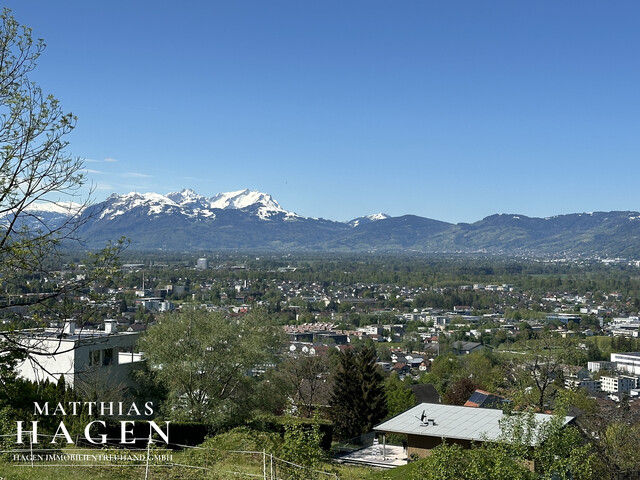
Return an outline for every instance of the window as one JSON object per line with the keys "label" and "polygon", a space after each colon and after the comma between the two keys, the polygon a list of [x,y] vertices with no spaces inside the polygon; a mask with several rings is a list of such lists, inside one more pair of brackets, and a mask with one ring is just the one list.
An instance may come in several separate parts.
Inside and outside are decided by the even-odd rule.
{"label": "window", "polygon": [[105,366],[110,365],[113,363],[113,349],[106,349],[108,350],[104,350],[103,363],[101,363]]}
{"label": "window", "polygon": [[101,363],[101,351],[99,350],[93,350],[95,351],[90,351],[89,356],[89,365],[92,366],[100,365]]}

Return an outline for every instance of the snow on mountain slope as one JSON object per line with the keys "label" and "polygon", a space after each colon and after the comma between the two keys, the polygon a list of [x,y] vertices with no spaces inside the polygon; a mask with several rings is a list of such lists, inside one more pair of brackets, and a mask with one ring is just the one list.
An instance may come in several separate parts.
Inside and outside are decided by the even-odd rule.
{"label": "snow on mountain slope", "polygon": [[73,215],[80,212],[84,206],[80,204],[72,201],[66,202],[35,202],[24,209],[29,212],[38,212],[65,215]]}
{"label": "snow on mountain slope", "polygon": [[182,191],[169,193],[165,196],[180,206],[184,215],[191,217],[205,217],[213,220],[216,216],[212,209],[209,199],[203,196],[198,194],[192,189],[183,189]]}
{"label": "snow on mountain slope", "polygon": [[[112,239],[126,236],[137,249],[166,250],[262,249],[314,251],[447,252],[466,253],[486,252],[534,255],[595,255],[613,257],[639,258],[640,212],[599,212],[564,215],[541,219],[512,214],[494,215],[472,224],[451,224],[412,215],[393,217],[380,213],[361,217],[348,222],[306,218],[285,210],[269,194],[248,190],[222,193],[210,198],[204,197],[191,190],[163,194],[131,192],[125,195],[115,195],[86,209],[77,233],[88,245],[99,248]],[[61,227],[69,217],[69,205],[57,204],[33,204],[27,215],[21,217],[18,226],[36,229]]]}
{"label": "snow on mountain slope", "polygon": [[148,215],[157,214],[168,211],[172,208],[179,208],[178,204],[166,196],[154,193],[145,193],[131,192],[123,195],[113,194],[104,201],[104,208],[100,211],[99,219],[112,219],[138,208],[143,208],[148,209]]}
{"label": "snow on mountain slope", "polygon": [[374,214],[366,216],[365,218],[367,218],[373,221],[383,220],[389,218],[390,218],[390,216],[384,213],[376,213],[378,214]]}
{"label": "snow on mountain slope", "polygon": [[214,208],[227,209],[243,209],[257,204],[274,209],[281,209],[280,205],[268,194],[263,193],[256,191],[251,191],[246,189],[238,191],[222,193],[210,198],[211,206]]}
{"label": "snow on mountain slope", "polygon": [[354,227],[356,227],[361,224],[370,223],[375,221],[384,220],[392,217],[384,213],[376,213],[378,214],[373,214],[357,218],[346,223]]}
{"label": "snow on mountain slope", "polygon": [[271,195],[257,191],[252,191],[248,189],[238,191],[221,193],[209,199],[211,208],[228,209],[238,209],[257,208],[257,214],[261,219],[266,220],[275,215],[282,214],[288,219],[302,218],[301,216],[283,209],[275,199]]}
{"label": "snow on mountain slope", "polygon": [[179,192],[172,192],[165,195],[154,193],[143,193],[133,192],[123,195],[111,195],[105,202],[99,216],[100,219],[111,219],[138,208],[145,208],[148,215],[157,215],[163,213],[175,213],[190,217],[203,217],[211,219],[216,218],[215,209],[225,210],[232,209],[245,210],[249,209],[261,219],[266,220],[278,215],[283,215],[286,221],[302,217],[294,213],[285,210],[268,194],[256,191],[244,190],[219,194],[211,198],[207,198],[190,189],[185,189]]}
{"label": "snow on mountain slope", "polygon": [[[39,201],[26,206],[23,211],[17,212],[9,210],[0,216],[0,226],[5,229],[12,222],[17,221],[17,226],[24,226],[34,230],[53,230],[63,225],[71,218],[81,214],[84,209],[84,205],[69,201],[62,202],[44,201]],[[18,215],[17,219],[14,217]]]}
{"label": "snow on mountain slope", "polygon": [[184,189],[179,192],[172,192],[167,194],[166,197],[178,204],[183,204],[198,203],[207,201],[206,197],[197,194],[194,190],[190,189]]}

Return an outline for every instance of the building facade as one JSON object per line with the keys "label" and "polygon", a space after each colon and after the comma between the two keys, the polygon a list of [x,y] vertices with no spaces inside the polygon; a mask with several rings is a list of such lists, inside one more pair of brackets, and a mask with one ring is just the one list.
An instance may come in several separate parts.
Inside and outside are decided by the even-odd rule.
{"label": "building facade", "polygon": [[630,352],[626,353],[611,353],[611,362],[615,364],[617,371],[629,373],[635,375],[640,375],[640,352]]}
{"label": "building facade", "polygon": [[128,386],[131,382],[129,374],[133,370],[142,366],[142,356],[134,349],[141,332],[117,332],[116,320],[105,320],[105,330],[87,329],[77,329],[74,321],[66,322],[63,328],[32,329],[19,332],[16,339],[30,350],[30,357],[17,366],[17,372],[19,376],[38,383],[45,381],[57,382],[62,375],[67,385],[74,387],[83,382],[99,382],[104,386]]}
{"label": "building facade", "polygon": [[638,388],[638,378],[629,376],[602,376],[600,379],[601,385],[601,389],[603,392],[612,393],[620,392],[621,393],[629,393],[633,389]]}

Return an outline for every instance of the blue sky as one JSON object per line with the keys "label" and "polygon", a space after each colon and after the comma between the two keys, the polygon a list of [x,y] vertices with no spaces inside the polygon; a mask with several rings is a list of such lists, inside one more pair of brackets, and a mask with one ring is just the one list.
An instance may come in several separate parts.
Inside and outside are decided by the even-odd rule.
{"label": "blue sky", "polygon": [[587,211],[640,210],[637,191],[640,174],[640,1],[486,1],[212,0],[171,2],[159,0],[13,0],[2,2],[48,46],[31,77],[60,100],[64,109],[78,115],[78,126],[69,138],[71,154],[83,157],[98,201],[111,194],[135,191],[165,193],[189,187],[204,195],[247,188],[268,192],[285,208],[306,216],[343,220],[381,211],[393,215],[413,214],[453,222],[473,222],[496,212],[541,216]]}

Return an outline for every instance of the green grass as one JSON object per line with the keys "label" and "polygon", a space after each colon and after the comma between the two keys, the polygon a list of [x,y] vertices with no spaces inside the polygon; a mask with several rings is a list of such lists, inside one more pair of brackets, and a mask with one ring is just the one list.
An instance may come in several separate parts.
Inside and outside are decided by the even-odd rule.
{"label": "green grass", "polygon": [[412,466],[410,465],[388,469],[376,469],[368,467],[343,465],[336,468],[339,480],[406,480],[410,477],[407,473],[413,470]]}
{"label": "green grass", "polygon": [[[120,465],[88,467],[74,466],[70,465],[50,467],[38,466],[32,467],[0,462],[0,479],[5,480],[85,480],[89,478],[104,480],[143,480],[145,476],[145,466],[126,466]],[[234,480],[257,478],[244,475],[237,475],[232,472],[249,473],[255,475],[262,475],[262,459],[257,456],[241,459],[237,456],[232,456],[227,459],[217,461],[206,471],[180,466],[167,467],[163,466],[151,466],[149,480]],[[397,480],[409,478],[408,474],[411,469],[411,465],[388,470],[383,470],[366,467],[336,464],[328,462],[321,467],[322,471],[335,473],[342,480]],[[173,454],[174,463],[188,462],[194,459],[189,453],[178,452]],[[329,480],[334,477],[321,475],[316,478]],[[269,478],[269,465],[267,465],[267,478]]]}

